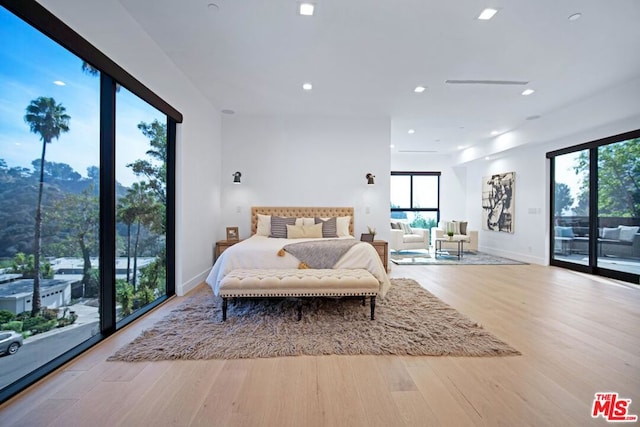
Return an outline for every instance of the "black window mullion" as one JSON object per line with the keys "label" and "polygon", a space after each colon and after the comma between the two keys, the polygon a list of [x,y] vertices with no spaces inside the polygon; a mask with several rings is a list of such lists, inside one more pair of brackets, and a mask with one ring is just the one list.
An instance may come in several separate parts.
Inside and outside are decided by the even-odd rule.
{"label": "black window mullion", "polygon": [[101,73],[100,98],[101,107],[100,116],[100,252],[99,256],[100,262],[100,327],[102,333],[109,333],[115,331],[116,321],[115,259],[116,249],[115,245],[116,227],[116,209],[115,170],[116,155],[115,134],[116,82],[108,75]]}
{"label": "black window mullion", "polygon": [[589,223],[590,227],[589,240],[589,269],[592,273],[597,266],[598,246],[598,227],[599,223],[598,200],[598,148],[594,147],[589,150]]}
{"label": "black window mullion", "polygon": [[175,187],[176,143],[177,122],[168,116],[167,129],[167,184],[166,189],[167,193],[166,218],[166,278],[167,282],[166,295],[171,296],[175,294],[175,205]]}

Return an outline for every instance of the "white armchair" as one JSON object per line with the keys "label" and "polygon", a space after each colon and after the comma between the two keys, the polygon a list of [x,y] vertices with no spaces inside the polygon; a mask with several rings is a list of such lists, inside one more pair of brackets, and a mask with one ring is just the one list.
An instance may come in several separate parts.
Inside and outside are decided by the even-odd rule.
{"label": "white armchair", "polygon": [[428,229],[414,228],[409,227],[406,223],[398,222],[392,222],[392,227],[396,224],[402,228],[392,228],[390,236],[389,249],[398,252],[403,250],[418,249],[422,249],[429,250],[429,238],[430,234]]}
{"label": "white armchair", "polygon": [[450,230],[454,232],[452,239],[455,242],[442,242],[442,249],[450,249],[455,250],[457,246],[456,240],[464,240],[464,250],[478,251],[478,230],[467,230],[467,222],[457,221],[442,221],[438,223],[438,227],[433,227],[431,230],[431,246],[435,248],[435,239],[448,237],[447,230]]}

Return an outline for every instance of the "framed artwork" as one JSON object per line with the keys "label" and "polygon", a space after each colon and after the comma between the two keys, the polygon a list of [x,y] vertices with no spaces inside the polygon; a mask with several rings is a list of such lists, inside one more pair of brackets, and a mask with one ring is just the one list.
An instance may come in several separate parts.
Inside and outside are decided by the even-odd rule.
{"label": "framed artwork", "polygon": [[483,210],[482,221],[482,226],[484,230],[514,233],[514,221],[515,209],[514,205],[515,193],[515,172],[508,172],[483,177],[482,188],[482,206]]}
{"label": "framed artwork", "polygon": [[361,236],[361,241],[366,242],[373,242],[374,240],[374,236],[376,235],[369,233],[362,233]]}
{"label": "framed artwork", "polygon": [[235,241],[239,240],[239,236],[238,227],[227,227],[226,230],[226,240],[231,241]]}

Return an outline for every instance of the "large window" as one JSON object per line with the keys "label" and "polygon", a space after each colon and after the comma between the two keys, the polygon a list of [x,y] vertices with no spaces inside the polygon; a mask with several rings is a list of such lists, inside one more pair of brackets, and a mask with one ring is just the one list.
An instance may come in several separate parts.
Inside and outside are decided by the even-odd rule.
{"label": "large window", "polygon": [[391,172],[390,184],[391,218],[406,220],[412,227],[429,229],[437,225],[439,218],[439,186],[440,172]]}
{"label": "large window", "polygon": [[4,400],[136,318],[174,293],[174,155],[176,123],[183,119],[180,114],[33,1],[1,2],[0,13],[0,83],[2,87],[0,125],[0,196],[3,208],[0,213],[0,333],[4,336],[11,333],[17,343],[9,354],[0,358],[0,401]]}
{"label": "large window", "polygon": [[553,231],[551,263],[557,265],[638,283],[640,276],[640,161],[640,130],[546,154],[551,159],[552,181],[552,211]]}

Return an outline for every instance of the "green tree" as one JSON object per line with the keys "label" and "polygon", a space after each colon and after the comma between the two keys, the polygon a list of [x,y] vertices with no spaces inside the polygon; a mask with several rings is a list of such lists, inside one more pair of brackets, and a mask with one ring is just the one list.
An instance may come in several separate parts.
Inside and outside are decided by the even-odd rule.
{"label": "green tree", "polygon": [[51,143],[54,138],[58,139],[61,133],[69,132],[69,126],[70,116],[65,113],[66,109],[61,104],[57,104],[53,98],[47,97],[41,97],[32,100],[26,109],[26,113],[24,117],[25,122],[29,124],[31,132],[39,135],[42,142],[42,152],[40,162],[40,174],[37,207],[36,206],[34,241],[34,259],[35,271],[33,287],[33,294],[32,315],[36,315],[40,310],[41,306],[40,289],[40,255],[42,216],[42,198],[44,186],[45,157],[47,144]]}
{"label": "green tree", "polygon": [[[598,147],[598,216],[640,217],[640,161],[640,137],[620,142]],[[577,173],[584,172],[584,176],[579,197],[579,200],[587,200],[589,188],[588,172],[589,168],[589,154],[586,150],[580,154],[574,167]]]}
{"label": "green tree", "polygon": [[132,221],[128,228],[128,244],[127,253],[128,261],[127,272],[129,269],[129,261],[131,250],[130,242],[131,236],[130,226],[135,224],[136,228],[133,246],[133,271],[132,284],[135,293],[136,288],[138,251],[142,226],[152,226],[161,220],[161,214],[162,208],[155,198],[151,189],[144,181],[139,183],[134,183],[127,193],[124,198],[120,199],[119,204],[123,209],[119,217],[124,221]]}
{"label": "green tree", "polygon": [[46,216],[61,229],[65,230],[69,239],[78,245],[83,259],[83,277],[82,282],[85,289],[89,286],[91,278],[91,253],[97,246],[97,232],[99,228],[99,201],[98,197],[94,195],[93,185],[90,186],[80,194],[68,194],[62,199],[54,204],[50,214]]}
{"label": "green tree", "polygon": [[133,203],[133,197],[121,197],[118,202],[116,210],[116,216],[119,221],[125,224],[127,228],[126,247],[127,262],[126,275],[126,282],[130,283],[130,270],[131,248],[131,228],[136,218],[136,208]]}
{"label": "green tree", "polygon": [[[34,255],[26,255],[25,253],[19,252],[14,257],[12,265],[12,271],[17,274],[21,274],[23,278],[34,278],[36,274],[35,267],[35,259]],[[54,276],[54,272],[49,262],[45,262],[41,264],[39,274],[45,279],[52,279]]]}
{"label": "green tree", "polygon": [[558,217],[562,215],[562,213],[565,209],[569,209],[573,205],[574,201],[570,191],[570,187],[566,184],[562,183],[555,183],[554,195],[554,199],[555,215]]}

